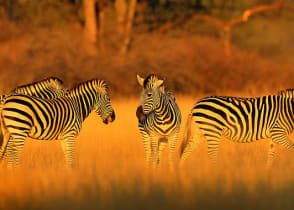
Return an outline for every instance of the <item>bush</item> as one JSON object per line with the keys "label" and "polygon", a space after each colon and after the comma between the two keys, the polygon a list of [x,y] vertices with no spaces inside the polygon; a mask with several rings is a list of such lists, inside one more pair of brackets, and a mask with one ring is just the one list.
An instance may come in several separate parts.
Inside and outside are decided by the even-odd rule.
{"label": "bush", "polygon": [[31,24],[35,26],[62,26],[69,21],[72,15],[72,6],[68,0],[58,0],[60,1],[52,0],[32,0],[23,2],[16,1],[12,1],[11,3],[4,5],[4,7],[10,19],[17,22],[23,22]]}

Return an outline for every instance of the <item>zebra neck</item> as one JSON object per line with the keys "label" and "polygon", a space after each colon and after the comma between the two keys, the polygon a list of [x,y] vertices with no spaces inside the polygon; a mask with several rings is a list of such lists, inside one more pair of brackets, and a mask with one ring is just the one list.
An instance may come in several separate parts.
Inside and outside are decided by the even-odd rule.
{"label": "zebra neck", "polygon": [[77,110],[79,114],[80,112],[80,116],[83,122],[84,119],[85,120],[94,109],[95,107],[95,103],[96,95],[93,94],[92,91],[87,91],[83,90],[80,88],[75,88],[72,93],[71,91],[70,97],[74,100],[76,105],[77,105]]}
{"label": "zebra neck", "polygon": [[161,94],[160,99],[160,101],[154,111],[155,115],[159,116],[166,117],[166,115],[168,115],[170,107],[169,101],[167,97],[166,98],[165,94]]}
{"label": "zebra neck", "polygon": [[[287,99],[287,103],[285,104],[287,104],[285,108],[289,114],[290,115],[289,120],[290,122],[291,120],[291,125],[293,125],[294,123],[294,103],[293,99],[294,101],[293,97],[288,97]],[[290,128],[293,129],[293,126]]]}

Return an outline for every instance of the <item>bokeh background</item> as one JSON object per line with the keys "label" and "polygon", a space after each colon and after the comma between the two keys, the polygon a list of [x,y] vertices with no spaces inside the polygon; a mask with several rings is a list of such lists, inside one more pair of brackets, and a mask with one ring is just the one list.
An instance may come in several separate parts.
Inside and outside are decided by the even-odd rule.
{"label": "bokeh background", "polygon": [[[277,146],[277,156],[271,169],[267,172],[265,168],[269,139],[250,144],[237,144],[222,138],[217,166],[213,167],[207,156],[207,146],[206,141],[194,152],[181,169],[177,168],[179,153],[186,117],[193,105],[199,98],[209,95],[231,95],[241,97],[256,97],[268,94],[275,94],[282,89],[294,88],[294,2],[290,0],[27,0],[0,0],[0,94],[7,94],[16,87],[52,76],[59,77],[69,89],[78,83],[94,78],[104,79],[109,84],[113,106],[117,117],[114,123],[105,126],[97,115],[91,115],[85,122],[81,132],[77,139],[75,166],[72,170],[65,169],[63,155],[59,141],[39,141],[27,139],[23,151],[20,168],[13,170],[7,170],[5,162],[0,164],[0,209],[200,209],[278,209],[294,209],[294,154],[281,146]],[[176,170],[172,172],[167,168],[167,153],[163,154],[162,166],[156,170],[145,168],[144,151],[142,141],[138,131],[135,111],[139,101],[140,88],[136,80],[136,74],[146,77],[149,73],[155,73],[165,80],[165,87],[175,95],[183,116],[183,121],[175,155]]]}
{"label": "bokeh background", "polygon": [[166,85],[173,93],[197,96],[197,94],[225,94],[229,92],[243,92],[251,94],[275,93],[280,89],[293,88],[293,79],[294,29],[293,25],[294,13],[294,8],[292,0],[125,0],[37,0],[0,0],[0,9],[0,78],[1,92],[7,93],[16,86],[45,78],[51,76],[56,76],[63,80],[67,86],[71,87],[82,81],[94,78],[104,79],[112,86],[112,92],[115,96],[126,97],[137,95],[139,91],[136,81],[136,73],[146,76],[150,73],[156,73],[166,80]]}

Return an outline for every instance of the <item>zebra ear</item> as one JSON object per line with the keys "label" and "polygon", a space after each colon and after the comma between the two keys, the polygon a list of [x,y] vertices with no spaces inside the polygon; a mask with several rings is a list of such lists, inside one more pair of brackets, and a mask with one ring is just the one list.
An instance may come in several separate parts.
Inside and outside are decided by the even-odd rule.
{"label": "zebra ear", "polygon": [[165,80],[157,80],[155,84],[155,87],[161,87],[163,85],[164,81]]}
{"label": "zebra ear", "polygon": [[56,80],[55,78],[50,78],[49,84],[50,82],[51,87],[57,90],[61,89],[65,89],[65,87],[63,87],[62,82],[61,84],[60,80]]}
{"label": "zebra ear", "polygon": [[137,73],[137,80],[139,84],[143,87],[144,87],[144,78],[140,77]]}

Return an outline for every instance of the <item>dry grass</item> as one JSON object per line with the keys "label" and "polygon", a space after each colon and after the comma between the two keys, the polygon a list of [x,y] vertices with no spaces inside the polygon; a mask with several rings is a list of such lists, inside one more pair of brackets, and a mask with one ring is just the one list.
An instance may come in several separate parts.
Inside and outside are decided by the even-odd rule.
{"label": "dry grass", "polygon": [[[187,161],[184,167],[179,171],[172,173],[168,171],[166,154],[164,154],[162,169],[146,170],[144,163],[144,151],[138,131],[135,110],[139,100],[131,99],[126,101],[114,101],[113,106],[117,114],[117,119],[113,124],[104,125],[96,115],[91,115],[86,121],[78,138],[76,160],[76,167],[72,170],[63,169],[63,155],[58,141],[49,142],[28,140],[24,149],[21,168],[14,171],[9,171],[2,165],[0,175],[0,209],[119,209],[223,209],[293,209],[294,183],[294,155],[278,146],[278,155],[271,170],[268,174],[264,169],[268,145],[268,141],[264,140],[250,144],[238,144],[223,140],[220,150],[219,159],[219,164],[216,169],[211,166],[207,156],[206,143],[202,144]],[[178,97],[177,100],[180,106],[184,120],[186,116],[196,99]],[[178,150],[176,156],[178,160]]]}

